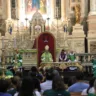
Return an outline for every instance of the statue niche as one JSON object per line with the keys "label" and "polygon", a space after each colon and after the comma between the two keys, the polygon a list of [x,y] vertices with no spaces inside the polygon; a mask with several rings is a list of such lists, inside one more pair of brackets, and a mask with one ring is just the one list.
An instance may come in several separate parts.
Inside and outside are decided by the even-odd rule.
{"label": "statue niche", "polygon": [[42,15],[41,15],[37,10],[34,14],[30,23],[31,23],[31,27],[32,31],[31,38],[37,37],[41,32],[44,32],[45,22],[43,19]]}

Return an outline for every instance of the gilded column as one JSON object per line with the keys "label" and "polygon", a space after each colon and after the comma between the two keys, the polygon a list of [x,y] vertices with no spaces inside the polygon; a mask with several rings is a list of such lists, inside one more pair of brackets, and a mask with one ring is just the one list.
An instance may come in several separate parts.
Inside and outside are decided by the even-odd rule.
{"label": "gilded column", "polygon": [[6,15],[7,18],[5,19],[11,19],[11,0],[6,0],[6,11],[7,15],[6,13],[7,17]]}
{"label": "gilded column", "polygon": [[66,8],[65,10],[66,7],[65,6],[66,0],[61,0],[61,16],[64,21],[66,17],[65,18],[66,14],[66,10],[65,12]]}

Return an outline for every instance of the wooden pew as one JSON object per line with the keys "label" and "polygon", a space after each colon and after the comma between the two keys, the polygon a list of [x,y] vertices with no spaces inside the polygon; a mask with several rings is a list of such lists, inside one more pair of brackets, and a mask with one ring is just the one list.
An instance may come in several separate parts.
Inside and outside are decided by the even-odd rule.
{"label": "wooden pew", "polygon": [[71,94],[70,92],[71,96],[82,96],[81,93],[82,92],[71,92]]}

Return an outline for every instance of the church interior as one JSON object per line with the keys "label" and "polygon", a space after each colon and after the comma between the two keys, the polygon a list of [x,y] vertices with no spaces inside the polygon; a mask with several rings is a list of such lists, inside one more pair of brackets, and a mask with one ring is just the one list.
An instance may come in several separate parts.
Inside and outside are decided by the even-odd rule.
{"label": "church interior", "polygon": [[[96,1],[94,0],[0,0],[0,34],[1,32],[0,39],[0,53],[1,59],[0,61],[2,66],[6,66],[5,65],[9,66],[13,61],[12,62],[12,57],[17,54],[17,49],[20,54],[22,54],[22,64],[25,68],[26,70],[30,68],[32,66],[37,66],[39,67],[42,62],[41,61],[41,55],[44,51],[45,46],[48,45],[49,47],[49,51],[51,52],[54,64],[54,65],[59,66],[59,56],[62,49],[66,50],[68,54],[71,50],[75,53],[77,61],[80,61],[82,65],[86,71],[86,73],[91,74],[92,72],[92,67],[91,60],[96,54],[96,26]],[[16,62],[16,57],[15,60]],[[64,67],[63,65],[61,64]]]}
{"label": "church interior", "polygon": [[[0,0],[0,96],[96,96],[96,0]],[[8,86],[5,84],[9,84]]]}

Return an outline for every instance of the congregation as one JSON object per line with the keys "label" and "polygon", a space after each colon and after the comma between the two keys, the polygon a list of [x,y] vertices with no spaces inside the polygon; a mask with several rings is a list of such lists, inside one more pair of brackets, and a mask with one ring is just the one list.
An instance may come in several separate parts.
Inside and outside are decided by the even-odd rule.
{"label": "congregation", "polygon": [[[65,79],[63,75],[62,77],[58,70],[51,68],[43,70],[42,68],[38,68],[34,66],[33,65],[31,69],[28,73],[27,76],[23,76],[25,75],[21,72],[20,71],[16,71],[15,75],[13,77],[5,79],[3,78],[0,79],[0,96],[95,96],[96,94],[96,78],[94,77],[92,78],[88,81],[84,81],[83,77],[84,77],[83,73],[81,71],[78,75],[74,76],[71,76],[69,79],[68,78],[66,83]],[[75,95],[76,94],[78,95]]]}

